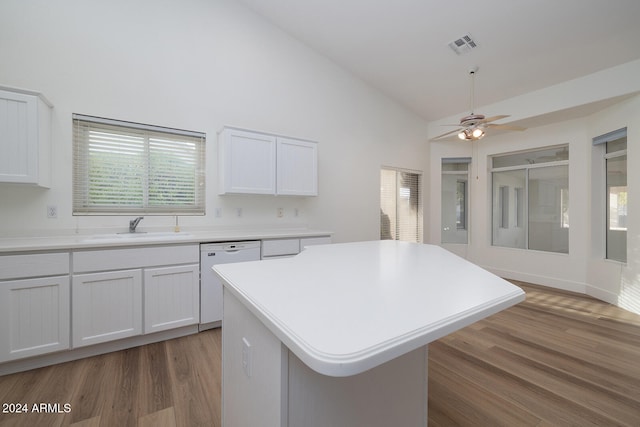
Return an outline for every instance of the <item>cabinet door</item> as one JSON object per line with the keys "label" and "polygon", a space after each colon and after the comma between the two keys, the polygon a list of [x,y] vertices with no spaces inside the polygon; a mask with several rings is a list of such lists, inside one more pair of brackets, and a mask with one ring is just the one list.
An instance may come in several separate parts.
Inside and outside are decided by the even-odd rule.
{"label": "cabinet door", "polygon": [[50,107],[37,95],[10,91],[0,90],[0,153],[0,182],[36,184],[47,188],[50,183]]}
{"label": "cabinet door", "polygon": [[116,271],[74,275],[72,285],[72,340],[73,347],[80,347],[142,334],[142,273],[141,269]]}
{"label": "cabinet door", "polygon": [[144,274],[144,333],[150,333],[199,323],[199,264],[194,265],[178,266],[145,269]]}
{"label": "cabinet door", "polygon": [[317,163],[317,144],[314,142],[278,137],[277,142],[277,194],[285,195],[315,196],[318,194],[317,185],[318,178]]}
{"label": "cabinet door", "polygon": [[0,282],[0,362],[38,355],[69,348],[70,308],[69,276],[62,276],[19,280]]}
{"label": "cabinet door", "polygon": [[226,128],[221,134],[219,140],[219,149],[220,193],[275,194],[276,168],[276,137],[256,132],[244,131],[230,128]]}

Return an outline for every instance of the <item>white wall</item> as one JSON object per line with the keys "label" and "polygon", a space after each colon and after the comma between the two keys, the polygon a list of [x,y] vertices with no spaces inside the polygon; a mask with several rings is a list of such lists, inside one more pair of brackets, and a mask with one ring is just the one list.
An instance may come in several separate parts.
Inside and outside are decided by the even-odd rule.
{"label": "white wall", "polygon": [[[640,181],[640,169],[632,167],[640,161],[640,95],[635,95],[640,89],[636,75],[640,66],[639,61],[616,68],[553,88],[487,107],[489,114],[528,110],[535,116],[580,106],[586,96],[590,97],[587,102],[596,102],[626,93],[632,95],[598,112],[542,126],[534,127],[522,132],[513,132],[489,136],[478,142],[464,146],[458,141],[439,141],[430,143],[430,165],[432,172],[430,207],[432,243],[440,242],[440,182],[438,174],[442,157],[473,157],[471,178],[470,219],[471,234],[469,245],[442,245],[449,249],[504,277],[532,282],[585,293],[640,313],[640,199],[637,185]],[[493,155],[559,144],[569,144],[569,174],[570,208],[569,253],[565,254],[496,247],[491,246],[491,179],[488,160]],[[629,193],[627,246],[628,262],[624,264],[603,259],[602,240],[598,235],[605,231],[594,225],[594,209],[605,209],[593,202],[592,167],[592,138],[626,126],[628,135],[628,186]],[[437,134],[437,124],[431,124],[430,134]]]}
{"label": "white wall", "polygon": [[611,261],[603,260],[603,252],[604,238],[596,233],[603,233],[592,229],[590,245],[590,255],[587,272],[588,293],[603,299],[610,301],[630,310],[640,313],[640,169],[634,166],[640,163],[640,95],[628,100],[592,116],[588,122],[588,130],[591,138],[620,128],[627,127],[627,181],[629,198],[628,203],[627,234],[627,264]]}
{"label": "white wall", "polygon": [[[628,161],[631,166],[640,160],[640,100],[637,96],[597,114],[530,129],[524,132],[490,136],[475,144],[444,141],[428,144],[426,138],[442,132],[437,123],[428,124],[232,0],[131,1],[4,0],[0,5],[0,84],[40,91],[54,104],[53,129],[53,177],[51,190],[0,183],[0,236],[85,232],[106,228],[126,228],[128,217],[72,217],[71,212],[71,113],[79,113],[207,132],[207,216],[180,218],[181,226],[199,227],[307,226],[335,231],[336,242],[375,239],[379,237],[379,171],[381,164],[424,171],[425,175],[425,242],[440,243],[440,163],[442,157],[473,157],[470,187],[470,245],[447,245],[450,249],[504,276],[588,293],[640,311],[640,197],[635,197],[640,169],[629,167],[628,263],[624,265],[599,259],[593,252],[591,222],[591,137],[625,126],[628,130]],[[569,238],[570,254],[560,254],[491,247],[490,182],[487,170],[487,155],[564,143],[570,143],[571,228]],[[216,177],[216,132],[226,124],[319,141],[320,196],[313,198],[292,198],[261,196],[218,196]],[[640,60],[582,78],[478,109],[487,115],[513,113],[512,119],[527,119],[640,90]],[[173,217],[147,217],[140,227],[172,227]],[[46,205],[58,206],[58,219],[46,219]],[[276,217],[277,207],[286,208],[283,220]],[[243,218],[234,217],[236,207],[243,207]],[[222,208],[223,218],[214,218],[215,207]],[[292,216],[296,207],[301,216]]]}
{"label": "white wall", "polygon": [[[334,231],[335,242],[374,239],[379,237],[379,169],[382,164],[427,171],[426,123],[239,4],[230,0],[138,1],[4,0],[0,5],[0,84],[42,92],[53,104],[53,171],[51,190],[0,184],[0,236],[52,234],[127,227],[128,217],[72,217],[71,212],[71,113],[78,113],[205,132],[207,136],[207,216],[180,218],[182,227],[205,227],[306,226]],[[319,197],[312,198],[253,196],[217,196],[216,134],[225,124],[319,141]],[[146,217],[140,227],[172,227],[173,217]],[[46,218],[46,205],[58,206],[58,219]],[[285,208],[285,218],[276,218],[277,207]],[[214,218],[215,207],[222,208],[223,218]],[[243,218],[235,218],[236,207],[243,207]],[[301,215],[293,217],[296,207]]]}

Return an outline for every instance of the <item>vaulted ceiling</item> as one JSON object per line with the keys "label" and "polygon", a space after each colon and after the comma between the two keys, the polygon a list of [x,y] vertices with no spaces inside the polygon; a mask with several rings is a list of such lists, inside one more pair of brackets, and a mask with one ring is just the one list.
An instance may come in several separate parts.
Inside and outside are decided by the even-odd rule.
{"label": "vaulted ceiling", "polygon": [[[476,77],[476,106],[490,104],[586,75],[640,58],[640,1],[636,0],[401,0],[239,0],[283,30],[429,121],[433,121],[467,111],[469,106],[469,69],[474,66],[480,67]],[[449,47],[449,43],[468,34],[478,46],[458,55]]]}

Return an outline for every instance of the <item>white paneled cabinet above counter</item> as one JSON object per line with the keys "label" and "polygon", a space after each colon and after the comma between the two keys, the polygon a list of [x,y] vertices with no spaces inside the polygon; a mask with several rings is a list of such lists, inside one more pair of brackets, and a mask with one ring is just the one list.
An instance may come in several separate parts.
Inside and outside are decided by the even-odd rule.
{"label": "white paneled cabinet above counter", "polygon": [[0,154],[0,183],[12,183],[31,184],[48,188],[51,180],[51,104],[39,93],[25,90],[8,88],[0,86]]}
{"label": "white paneled cabinet above counter", "polygon": [[225,127],[218,135],[219,194],[254,194],[304,196],[314,196],[318,195],[317,146],[316,142],[230,127]]}

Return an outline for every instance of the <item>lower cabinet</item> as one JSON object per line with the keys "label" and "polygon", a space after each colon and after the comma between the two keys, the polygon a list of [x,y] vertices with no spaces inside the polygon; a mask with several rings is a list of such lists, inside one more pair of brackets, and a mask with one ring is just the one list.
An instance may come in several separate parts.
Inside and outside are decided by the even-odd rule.
{"label": "lower cabinet", "polygon": [[199,323],[199,264],[113,271],[73,275],[73,298],[72,302],[73,332],[72,344],[74,348],[120,339],[142,334],[157,332]]}
{"label": "lower cabinet", "polygon": [[295,256],[307,247],[315,245],[330,244],[332,241],[331,236],[310,236],[312,237],[294,238],[270,239],[263,239],[261,245],[261,259],[265,260],[270,259],[283,258]]}
{"label": "lower cabinet", "polygon": [[78,251],[73,253],[72,298],[72,347],[76,348],[146,334],[168,330],[199,323],[199,245],[184,245]]}
{"label": "lower cabinet", "polygon": [[199,323],[199,264],[144,269],[144,333],[151,333]]}
{"label": "lower cabinet", "polygon": [[73,331],[72,344],[74,348],[105,342],[142,334],[142,269],[137,269],[73,275],[72,296],[72,307]]}
{"label": "lower cabinet", "polygon": [[65,276],[58,276],[4,281],[0,282],[0,362],[7,361],[44,354],[69,348],[69,327],[70,323],[69,308],[69,274]]}

